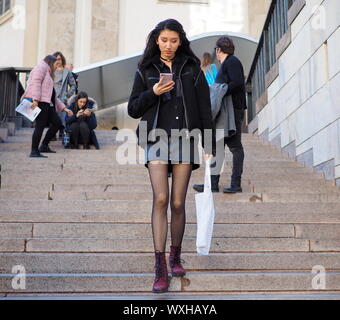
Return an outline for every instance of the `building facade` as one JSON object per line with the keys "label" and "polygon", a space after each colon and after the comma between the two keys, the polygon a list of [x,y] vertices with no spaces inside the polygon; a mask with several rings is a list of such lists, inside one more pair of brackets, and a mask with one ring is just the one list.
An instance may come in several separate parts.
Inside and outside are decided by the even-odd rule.
{"label": "building facade", "polygon": [[9,10],[0,17],[0,48],[2,52],[11,52],[15,53],[1,55],[0,66],[27,67],[33,66],[41,59],[48,54],[57,51],[62,51],[70,62],[77,66],[81,66],[116,56],[118,52],[118,29],[119,0],[14,0],[10,0]]}
{"label": "building facade", "polygon": [[260,34],[270,1],[271,0],[126,0],[1,0],[0,4],[0,49],[2,53],[0,57],[0,67],[31,67],[48,54],[57,51],[62,51],[70,62],[76,67],[80,67],[120,55],[128,55],[144,49],[147,34],[160,21],[170,17],[180,20],[189,36],[215,31],[236,32],[257,38]]}

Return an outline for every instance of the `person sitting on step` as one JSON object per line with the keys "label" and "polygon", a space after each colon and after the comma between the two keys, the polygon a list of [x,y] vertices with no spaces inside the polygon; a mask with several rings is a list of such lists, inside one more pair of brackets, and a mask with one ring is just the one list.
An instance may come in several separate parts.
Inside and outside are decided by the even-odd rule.
{"label": "person sitting on step", "polygon": [[70,132],[71,144],[72,149],[79,149],[79,144],[83,144],[84,149],[90,149],[90,145],[93,144],[98,151],[99,146],[94,130],[97,126],[97,122],[96,117],[94,112],[98,109],[95,99],[89,98],[87,92],[80,92],[79,94],[70,98],[68,102],[69,108],[72,112],[72,116],[66,116],[66,124],[67,132]]}

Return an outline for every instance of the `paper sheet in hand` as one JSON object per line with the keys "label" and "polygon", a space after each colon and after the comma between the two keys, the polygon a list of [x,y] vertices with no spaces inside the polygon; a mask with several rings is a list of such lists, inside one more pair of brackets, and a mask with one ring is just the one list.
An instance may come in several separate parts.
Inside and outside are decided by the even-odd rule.
{"label": "paper sheet in hand", "polygon": [[34,110],[31,108],[32,104],[29,100],[25,99],[23,99],[16,109],[16,111],[24,116],[29,120],[32,122],[34,122],[38,115],[40,114],[41,110],[38,106]]}

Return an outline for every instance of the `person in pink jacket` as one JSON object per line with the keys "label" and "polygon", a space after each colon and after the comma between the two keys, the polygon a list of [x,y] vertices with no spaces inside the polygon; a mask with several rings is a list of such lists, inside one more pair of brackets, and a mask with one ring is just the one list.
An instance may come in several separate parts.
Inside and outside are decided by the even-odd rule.
{"label": "person in pink jacket", "polygon": [[[31,101],[33,109],[37,107],[41,108],[41,112],[37,118],[34,132],[32,138],[32,145],[30,157],[33,158],[48,158],[44,156],[40,153],[56,153],[48,147],[51,140],[56,134],[62,125],[57,113],[57,111],[63,111],[71,115],[72,113],[56,96],[54,88],[54,80],[53,82],[56,62],[56,57],[49,55],[35,67],[33,69],[30,74],[27,87],[23,96],[23,98]],[[44,129],[50,124],[51,124],[40,147],[39,145]]]}

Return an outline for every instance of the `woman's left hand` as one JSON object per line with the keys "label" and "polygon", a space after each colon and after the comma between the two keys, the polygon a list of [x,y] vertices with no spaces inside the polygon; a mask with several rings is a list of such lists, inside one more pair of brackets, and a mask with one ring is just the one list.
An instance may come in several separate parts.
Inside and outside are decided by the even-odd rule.
{"label": "woman's left hand", "polygon": [[92,113],[91,110],[87,109],[84,111],[84,115],[87,116],[91,116]]}
{"label": "woman's left hand", "polygon": [[175,82],[173,81],[168,82],[164,84],[162,82],[164,79],[164,77],[161,77],[159,82],[154,85],[153,90],[154,94],[158,96],[162,95],[162,94],[170,91],[174,88]]}
{"label": "woman's left hand", "polygon": [[70,110],[66,108],[63,110],[69,115],[67,116],[71,116],[69,117],[73,116],[73,112]]}
{"label": "woman's left hand", "polygon": [[206,160],[211,160],[213,157],[213,155],[211,154],[205,154],[204,157],[205,160],[208,161]]}

